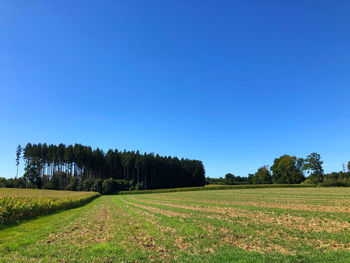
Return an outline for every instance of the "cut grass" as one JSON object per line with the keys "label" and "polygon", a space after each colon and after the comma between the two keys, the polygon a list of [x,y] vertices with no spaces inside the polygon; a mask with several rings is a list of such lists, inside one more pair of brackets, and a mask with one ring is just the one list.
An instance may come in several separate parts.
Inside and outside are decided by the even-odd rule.
{"label": "cut grass", "polygon": [[43,217],[0,231],[0,262],[186,262],[350,262],[350,192],[345,188],[262,188],[258,189],[225,190],[116,196],[103,196],[82,207]]}

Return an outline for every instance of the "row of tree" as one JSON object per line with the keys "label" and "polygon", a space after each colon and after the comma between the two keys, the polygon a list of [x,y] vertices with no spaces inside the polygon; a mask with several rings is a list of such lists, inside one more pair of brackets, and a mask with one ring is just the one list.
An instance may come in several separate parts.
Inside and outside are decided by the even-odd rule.
{"label": "row of tree", "polygon": [[224,178],[206,178],[206,182],[209,184],[301,184],[299,183],[308,184],[333,185],[346,186],[350,186],[350,161],[348,164],[348,172],[343,167],[343,171],[339,172],[334,172],[329,174],[325,174],[322,166],[323,162],[320,155],[317,153],[312,153],[305,158],[297,158],[296,156],[284,155],[275,159],[273,164],[271,167],[267,166],[262,166],[253,174],[249,174],[248,177],[243,177],[235,176],[230,173],[226,174]]}
{"label": "row of tree", "polygon": [[205,178],[205,171],[202,162],[197,160],[179,159],[175,157],[169,157],[131,151],[108,150],[106,154],[99,148],[93,150],[91,147],[78,144],[67,146],[63,144],[58,145],[36,144],[28,144],[24,148],[18,146],[16,153],[17,174],[19,164],[22,156],[25,162],[25,173],[23,177],[11,179],[0,178],[0,187],[18,187],[94,191],[105,193],[123,190],[150,189],[195,186],[201,186],[205,184],[224,184],[228,185],[241,184],[317,184],[327,186],[350,186],[350,161],[347,167],[347,172],[343,164],[343,171],[325,174],[322,166],[323,162],[319,154],[313,153],[304,158],[299,158],[295,156],[285,155],[275,159],[272,166],[262,166],[256,172],[245,177],[236,176],[230,173],[226,174],[224,178]]}
{"label": "row of tree", "polygon": [[130,189],[150,189],[195,186],[201,186],[205,184],[205,168],[200,160],[179,159],[175,157],[154,155],[153,153],[146,153],[142,154],[138,151],[121,151],[109,149],[106,154],[99,148],[93,149],[89,146],[84,146],[80,144],[70,145],[58,144],[60,145],[34,144],[29,143],[23,148],[18,146],[16,154],[16,163],[18,168],[21,157],[23,157],[25,165],[25,171],[23,179],[26,186],[34,186],[38,188],[59,189],[84,190],[91,190],[96,181],[101,186],[103,181],[111,178],[116,182],[120,181],[125,186],[126,181]]}
{"label": "row of tree", "polygon": [[224,178],[220,177],[218,178],[214,178],[206,177],[206,184],[210,184],[225,185],[233,185],[244,184],[248,184],[247,177],[236,176],[231,173],[227,173]]}

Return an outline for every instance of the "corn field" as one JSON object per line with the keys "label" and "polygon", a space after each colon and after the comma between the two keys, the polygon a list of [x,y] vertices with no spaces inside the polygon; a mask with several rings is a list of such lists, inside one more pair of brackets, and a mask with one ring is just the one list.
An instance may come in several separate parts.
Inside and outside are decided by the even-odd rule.
{"label": "corn field", "polygon": [[60,210],[78,207],[89,202],[100,195],[94,192],[82,192],[64,191],[46,190],[26,189],[22,189],[0,188],[0,225],[15,223],[20,221],[42,215],[45,215]]}

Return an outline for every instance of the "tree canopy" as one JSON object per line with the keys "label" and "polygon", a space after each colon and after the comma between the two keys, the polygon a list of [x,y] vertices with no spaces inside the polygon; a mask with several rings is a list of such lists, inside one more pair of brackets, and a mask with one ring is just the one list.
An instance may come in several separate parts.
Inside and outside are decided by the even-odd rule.
{"label": "tree canopy", "polygon": [[275,159],[273,164],[271,167],[272,175],[272,179],[273,183],[282,184],[296,184],[300,183],[305,180],[305,177],[302,171],[303,165],[303,160],[302,158],[298,158],[295,156],[284,155],[280,157]]}
{"label": "tree canopy", "polygon": [[[152,153],[146,153],[142,154],[138,151],[121,151],[109,149],[106,154],[99,148],[93,149],[89,146],[84,146],[80,144],[71,145],[59,144],[60,145],[34,144],[28,143],[23,150],[23,157],[25,161],[25,177],[30,183],[35,185],[39,188],[64,189],[70,188],[74,189],[90,190],[93,188],[99,189],[103,185],[102,181],[109,179],[120,181],[123,180],[128,182],[131,188],[144,189],[167,188],[193,186],[201,186],[205,184],[205,170],[202,162],[198,160],[180,159],[176,157],[155,155]],[[115,184],[108,181],[105,186],[114,189]]]}
{"label": "tree canopy", "polygon": [[309,179],[314,183],[319,183],[323,181],[323,179],[324,171],[322,166],[323,162],[321,159],[321,156],[317,153],[310,153],[312,154],[308,155],[306,159],[303,167],[303,170],[308,172],[310,174]]}
{"label": "tree canopy", "polygon": [[252,183],[255,184],[271,184],[272,182],[272,177],[270,172],[266,165],[262,167],[260,167],[256,173],[254,175]]}
{"label": "tree canopy", "polygon": [[[16,151],[16,162],[17,170],[21,156],[24,160],[25,166],[25,173],[23,177],[11,179],[0,178],[0,187],[19,187],[95,191],[108,194],[124,190],[133,190],[201,186],[205,184],[219,184],[224,185],[247,184],[316,184],[328,186],[350,186],[350,160],[347,164],[348,171],[345,170],[345,164],[343,171],[325,174],[322,166],[323,162],[319,153],[311,153],[305,159],[294,156],[284,155],[275,159],[272,166],[262,166],[253,174],[243,177],[228,173],[224,177],[214,178],[205,177],[205,170],[202,162],[198,160],[180,159],[176,157],[155,155],[151,153],[142,154],[138,151],[121,151],[110,149],[106,152],[98,148],[94,149],[89,146],[84,146],[80,144],[70,145],[61,144],[57,145],[37,144],[28,143],[23,149],[19,144]],[[309,176],[305,177],[304,172]]]}

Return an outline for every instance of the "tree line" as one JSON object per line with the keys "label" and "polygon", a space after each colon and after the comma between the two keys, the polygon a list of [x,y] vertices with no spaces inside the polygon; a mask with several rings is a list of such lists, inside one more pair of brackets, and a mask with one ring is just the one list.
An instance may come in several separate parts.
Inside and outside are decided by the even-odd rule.
{"label": "tree line", "polygon": [[[58,144],[60,145],[34,144],[29,143],[23,148],[19,145],[16,152],[17,173],[15,178],[11,179],[0,178],[0,187],[45,188],[45,189],[95,191],[102,193],[112,193],[124,190],[134,190],[200,186],[207,184],[235,185],[240,184],[313,184],[325,186],[350,186],[350,160],[347,166],[343,165],[343,171],[325,174],[322,166],[323,162],[319,153],[312,153],[305,158],[299,158],[295,156],[285,155],[275,158],[272,167],[265,165],[246,177],[236,176],[231,173],[219,178],[205,178],[205,170],[202,162],[197,160],[181,159],[175,157],[154,155],[153,153],[146,153],[142,154],[138,151],[121,151],[109,149],[106,154],[99,148],[93,149],[89,146],[84,146],[80,144],[70,145]],[[18,177],[18,166],[22,158],[24,160],[25,172],[22,177]]]}
{"label": "tree line", "polygon": [[244,177],[236,176],[230,173],[226,174],[225,177],[215,178],[206,178],[206,184],[229,184],[227,185],[241,184],[315,184],[325,186],[350,186],[350,160],[348,163],[346,171],[345,166],[343,164],[343,171],[325,174],[322,166],[323,162],[320,155],[317,153],[312,153],[305,158],[298,158],[295,156],[285,155],[275,158],[272,166],[270,167],[266,165],[261,167],[253,174],[249,174],[248,177]]}
{"label": "tree line", "polygon": [[[162,188],[201,186],[205,185],[205,170],[202,162],[198,160],[180,159],[176,157],[155,155],[152,153],[146,153],[142,154],[138,151],[121,151],[109,149],[105,154],[100,148],[93,149],[89,146],[84,146],[80,144],[70,145],[61,144],[57,145],[43,143],[35,144],[28,143],[24,148],[18,146],[16,153],[16,162],[17,168],[21,157],[24,161],[25,167],[25,172],[23,177],[6,180],[17,185],[12,187],[30,187],[61,190],[62,189],[71,190],[96,191],[104,193],[112,193],[121,190],[155,189]],[[4,183],[3,178],[0,183]]]}

